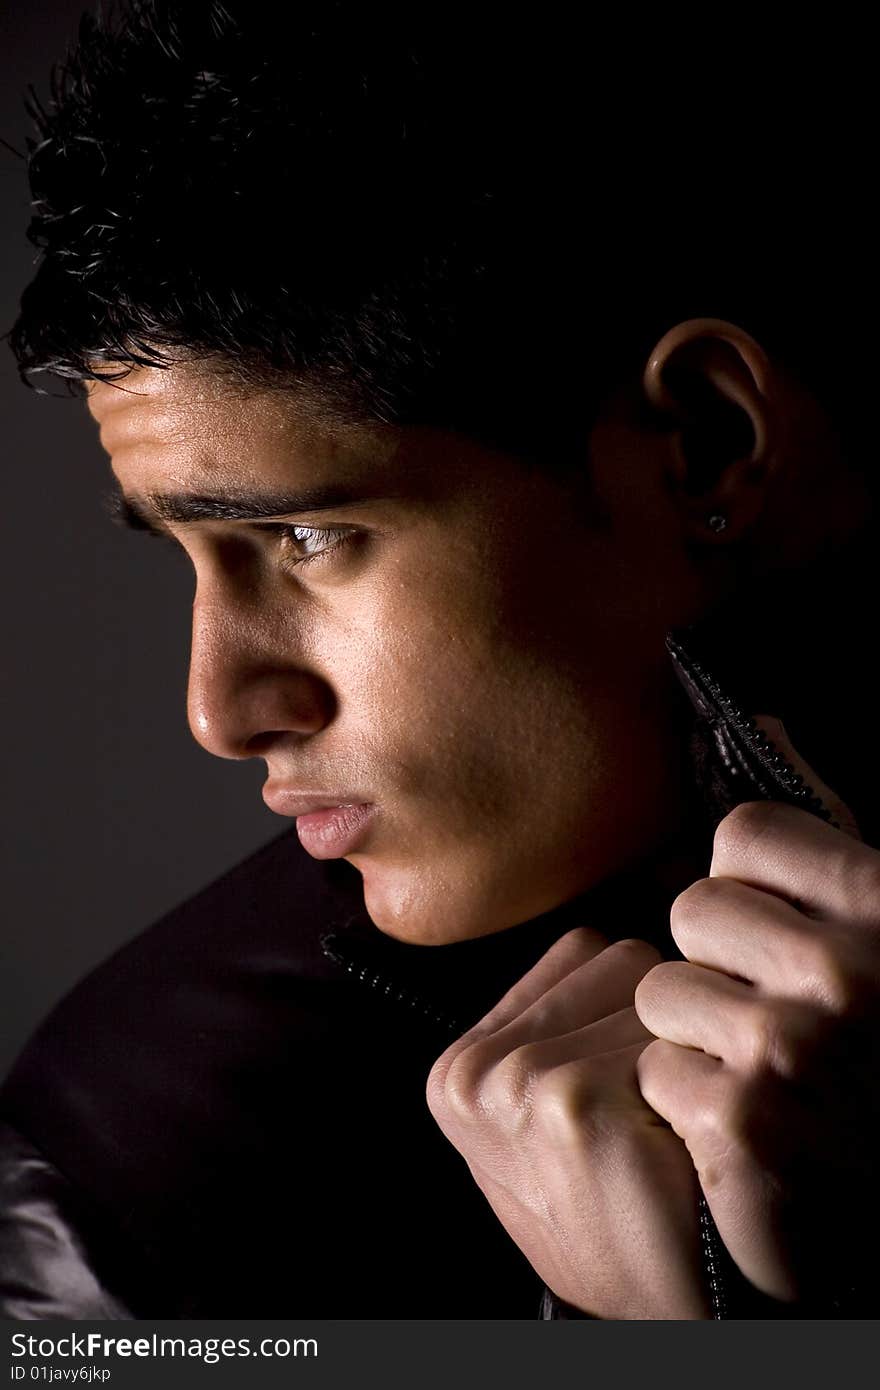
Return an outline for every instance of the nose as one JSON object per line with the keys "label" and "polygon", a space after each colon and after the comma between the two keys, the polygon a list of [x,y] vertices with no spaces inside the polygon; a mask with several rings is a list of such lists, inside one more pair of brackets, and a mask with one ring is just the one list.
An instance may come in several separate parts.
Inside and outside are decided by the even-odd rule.
{"label": "nose", "polygon": [[187,696],[188,723],[195,740],[212,755],[228,759],[240,759],[262,755],[282,736],[308,736],[317,733],[332,720],[336,702],[329,684],[297,655],[302,646],[288,621],[278,621],[246,604],[238,605],[218,593],[197,592],[193,607],[192,645]]}

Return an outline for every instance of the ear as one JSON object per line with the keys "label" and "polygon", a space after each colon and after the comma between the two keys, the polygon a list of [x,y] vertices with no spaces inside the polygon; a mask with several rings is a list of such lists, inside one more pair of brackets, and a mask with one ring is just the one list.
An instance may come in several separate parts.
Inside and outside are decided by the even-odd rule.
{"label": "ear", "polygon": [[652,351],[643,374],[643,387],[653,409],[660,413],[671,433],[668,460],[669,481],[689,539],[722,549],[746,535],[761,515],[779,456],[777,436],[782,412],[778,411],[777,388],[769,359],[758,343],[742,329],[722,319],[700,318],[683,321],[667,332]]}

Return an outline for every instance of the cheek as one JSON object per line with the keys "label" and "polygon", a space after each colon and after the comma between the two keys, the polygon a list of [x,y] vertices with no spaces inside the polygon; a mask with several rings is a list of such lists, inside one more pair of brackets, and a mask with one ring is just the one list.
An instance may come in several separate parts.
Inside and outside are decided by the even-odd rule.
{"label": "cheek", "polygon": [[597,585],[607,565],[594,563],[592,580],[579,560],[571,573],[540,559],[520,560],[520,550],[459,545],[449,566],[428,568],[424,559],[452,548],[426,542],[397,555],[378,582],[360,587],[324,634],[325,669],[335,689],[339,711],[337,748],[341,756],[362,760],[365,785],[379,785],[397,799],[429,800],[450,825],[467,813],[468,824],[527,825],[541,839],[567,831],[568,819],[595,807],[596,793],[621,805],[636,768],[646,769],[657,756],[646,745],[658,737],[650,662],[607,612]]}
{"label": "cheek", "polygon": [[383,782],[393,782],[403,794],[450,793],[456,790],[494,813],[503,802],[521,750],[540,715],[540,689],[527,646],[512,644],[496,592],[470,577],[467,582],[435,574],[431,585],[411,567],[401,567],[395,581],[364,590],[324,629],[315,659],[334,690],[338,708],[337,745],[366,760]]}
{"label": "cheek", "polygon": [[372,611],[357,640],[349,644],[350,657],[339,679],[340,710],[354,744],[367,751],[372,770],[393,794],[432,801],[452,823],[466,814],[469,825],[522,823],[555,814],[561,798],[591,779],[596,746],[604,739],[603,716],[593,709],[584,684],[551,659],[543,659],[522,638],[519,645],[492,613],[479,612],[472,603],[466,612],[386,604]]}

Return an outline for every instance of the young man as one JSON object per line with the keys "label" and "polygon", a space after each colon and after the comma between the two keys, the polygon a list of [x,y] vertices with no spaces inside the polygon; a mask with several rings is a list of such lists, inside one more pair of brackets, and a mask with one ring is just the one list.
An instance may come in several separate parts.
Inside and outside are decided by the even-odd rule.
{"label": "young man", "polygon": [[611,172],[590,209],[561,180],[583,138],[540,93],[520,109],[523,74],[557,77],[560,59],[434,22],[406,34],[341,8],[259,24],[240,7],[134,4],[114,27],[87,27],[30,159],[43,262],[12,338],[22,366],[82,380],[118,485],[120,517],[184,547],[196,575],[188,714],[194,737],[218,757],[266,760],[265,801],[297,827],[112,958],[61,1004],[21,1057],[3,1091],[4,1292],[9,1317],[293,1316],[703,1318],[732,1313],[811,1316],[871,1307],[870,1243],[877,1221],[875,1074],[880,984],[880,855],[861,839],[853,814],[799,757],[776,719],[749,724],[681,647],[674,670],[666,635],[695,627],[756,714],[822,699],[771,641],[790,574],[807,586],[792,628],[816,620],[810,581],[863,530],[869,490],[847,447],[827,326],[799,360],[796,292],[725,260],[742,227],[708,225],[709,189],[650,235],[651,184],[613,207]]}

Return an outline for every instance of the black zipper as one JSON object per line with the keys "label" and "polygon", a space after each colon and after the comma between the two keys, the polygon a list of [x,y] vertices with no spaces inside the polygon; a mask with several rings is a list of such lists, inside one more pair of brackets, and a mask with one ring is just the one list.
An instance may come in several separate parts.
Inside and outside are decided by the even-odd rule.
{"label": "black zipper", "polygon": [[[321,935],[320,942],[324,954],[341,966],[359,982],[364,984],[396,1003],[421,1014],[431,1023],[447,1031],[455,1038],[464,1032],[464,1026],[456,1019],[408,988],[401,987],[398,982],[376,970],[369,958],[369,946],[360,947],[355,938],[345,937],[335,929]],[[344,952],[338,945],[341,940],[344,944]]]}
{"label": "black zipper", "polygon": [[[686,651],[681,642],[670,634],[665,641],[676,671],[697,710],[716,731],[721,723],[728,734],[732,729],[738,738],[739,772],[747,775],[752,785],[743,795],[742,801],[757,799],[780,800],[805,810],[838,828],[831,813],[798,772],[786,760],[756,723],[705,668]],[[727,759],[724,748],[718,749],[730,771],[736,772]],[[751,794],[755,789],[761,794],[757,797]]]}
{"label": "black zipper", "polygon": [[[676,672],[694,707],[714,731],[717,750],[733,779],[746,778],[738,787],[741,802],[758,799],[779,800],[813,814],[836,828],[840,827],[820,798],[776,748],[755,721],[679,639],[670,633],[665,641]],[[706,1199],[701,1191],[699,1202],[699,1221],[704,1264],[709,1287],[714,1319],[721,1320],[731,1316],[723,1268],[726,1261],[732,1275],[737,1271],[722,1243]]]}
{"label": "black zipper", "polygon": [[722,1270],[722,1252],[723,1248],[717,1228],[705,1197],[701,1192],[698,1204],[700,1235],[703,1259],[703,1265],[709,1289],[713,1320],[723,1320],[729,1317],[726,1283]]}

